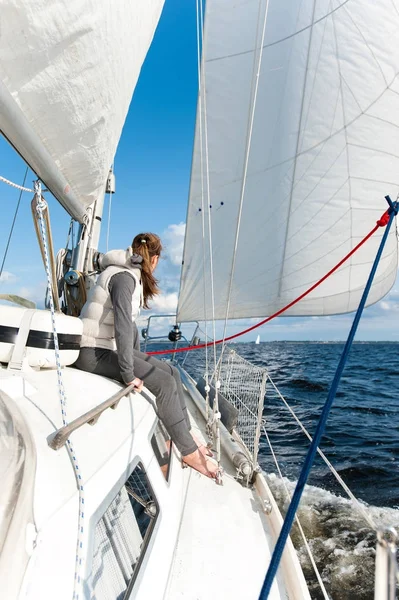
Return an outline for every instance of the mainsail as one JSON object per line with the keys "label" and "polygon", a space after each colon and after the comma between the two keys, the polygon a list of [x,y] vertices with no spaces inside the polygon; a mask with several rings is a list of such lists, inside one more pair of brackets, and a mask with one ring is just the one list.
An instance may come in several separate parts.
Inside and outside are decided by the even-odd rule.
{"label": "mainsail", "polygon": [[74,218],[81,221],[87,207],[103,193],[108,173],[113,160],[131,99],[144,59],[151,43],[165,0],[99,0],[95,2],[24,0],[0,0],[1,27],[0,44],[0,68],[2,83],[0,87],[0,130]]}
{"label": "mainsail", "polygon": [[[250,0],[233,3],[228,0],[207,0],[200,90],[178,314],[179,321],[212,318],[210,264],[212,256],[215,318],[224,319],[230,295],[228,318],[265,317],[294,300],[341,260],[372,228],[387,206],[383,196],[390,194],[395,200],[399,187],[399,160],[397,142],[399,129],[399,7],[395,0],[366,3],[362,0]],[[325,315],[352,311],[356,308],[383,232],[375,234],[341,269],[286,314],[293,315]],[[385,295],[394,283],[397,270],[397,239],[392,229],[369,298],[370,305]],[[208,213],[210,213],[212,250],[209,245]]]}

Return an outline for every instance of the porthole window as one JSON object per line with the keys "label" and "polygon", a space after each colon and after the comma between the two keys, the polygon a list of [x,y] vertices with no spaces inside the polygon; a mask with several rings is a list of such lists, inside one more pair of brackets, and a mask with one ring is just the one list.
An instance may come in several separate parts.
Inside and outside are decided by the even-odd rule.
{"label": "porthole window", "polygon": [[171,447],[172,443],[169,436],[166,431],[164,427],[160,421],[158,421],[154,434],[151,440],[151,445],[165,479],[168,480],[169,478],[170,463],[171,453]]}
{"label": "porthole window", "polygon": [[127,591],[131,589],[137,572],[142,561],[159,512],[159,508],[143,466],[139,463],[98,522],[95,531],[91,582],[92,600],[123,600]]}

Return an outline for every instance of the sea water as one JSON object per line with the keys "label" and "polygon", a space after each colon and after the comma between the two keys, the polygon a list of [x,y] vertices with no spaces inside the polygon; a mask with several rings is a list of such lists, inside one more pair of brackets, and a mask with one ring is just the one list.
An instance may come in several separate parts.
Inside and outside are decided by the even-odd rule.
{"label": "sea water", "polygon": [[[354,343],[320,447],[338,472],[378,525],[399,526],[399,343]],[[375,535],[323,461],[317,456],[303,496],[298,514],[328,593],[335,600],[369,600],[373,599],[375,546]],[[343,343],[289,342],[273,342],[257,344],[233,344],[233,349],[250,362],[266,368],[277,387],[310,433],[314,432],[343,348]],[[282,402],[269,386],[266,391],[264,414],[267,431],[284,476],[286,485],[292,493],[306,453],[309,443]],[[288,505],[284,485],[279,477],[266,440],[261,438],[259,463],[267,474],[268,482],[284,515]],[[323,598],[300,535],[294,526],[292,537],[301,559],[302,566],[310,586],[312,599]],[[189,354],[185,362],[185,369],[196,379],[204,373],[205,351],[199,350]]]}

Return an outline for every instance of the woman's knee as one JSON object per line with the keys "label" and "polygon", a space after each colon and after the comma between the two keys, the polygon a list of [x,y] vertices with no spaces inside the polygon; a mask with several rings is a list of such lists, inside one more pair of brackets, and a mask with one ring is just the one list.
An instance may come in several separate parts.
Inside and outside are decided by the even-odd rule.
{"label": "woman's knee", "polygon": [[155,376],[148,378],[144,378],[144,383],[149,390],[154,393],[157,397],[161,398],[168,398],[175,394],[177,390],[176,383],[173,376],[164,371],[158,369]]}
{"label": "woman's knee", "polygon": [[178,369],[175,367],[176,366],[170,365],[171,367],[172,375],[176,380],[180,381],[180,373]]}

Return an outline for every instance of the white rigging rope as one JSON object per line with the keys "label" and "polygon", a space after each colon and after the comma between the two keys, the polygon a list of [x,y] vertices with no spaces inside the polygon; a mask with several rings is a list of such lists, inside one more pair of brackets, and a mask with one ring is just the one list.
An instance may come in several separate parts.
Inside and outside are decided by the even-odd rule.
{"label": "white rigging rope", "polygon": [[198,80],[198,110],[199,118],[198,123],[199,127],[200,149],[201,188],[201,207],[202,229],[203,274],[204,282],[203,288],[204,300],[204,310],[205,340],[206,344],[205,349],[205,382],[206,404],[206,419],[209,420],[209,374],[208,341],[207,297],[207,292],[205,283],[206,273],[206,266],[205,262],[206,258],[205,227],[204,182],[203,135],[202,111],[201,66],[201,50],[203,38],[202,36],[203,28],[202,0],[196,0],[196,7],[197,43],[197,58]]}
{"label": "white rigging rope", "polygon": [[[214,372],[216,375],[217,369],[216,332],[215,309],[214,276],[213,266],[211,205],[209,163],[208,124],[207,113],[206,88],[205,61],[203,43],[203,9],[202,0],[199,0],[199,24],[201,29],[197,28],[199,32],[198,41],[201,40],[202,54],[202,63],[203,67],[199,74],[199,107],[201,118],[201,127],[203,122],[205,153],[206,198],[207,204],[208,223],[209,259],[211,291],[212,321],[213,333],[213,350]],[[210,424],[210,432],[214,424],[216,435],[216,456],[219,464],[221,455],[219,424],[220,415],[218,403],[218,390],[220,386],[220,381],[216,377],[215,386],[215,395],[213,401],[213,412],[212,421]],[[204,113],[202,122],[202,107]],[[203,160],[203,155],[201,151],[201,160]],[[203,190],[203,180],[201,186]],[[203,164],[200,168],[203,169]]]}
{"label": "white rigging rope", "polygon": [[[326,590],[319,571],[314,559],[311,549],[309,545],[302,527],[299,520],[298,516],[296,514],[295,519],[297,524],[306,549],[311,563],[325,599],[330,600],[330,598]],[[287,498],[290,503],[291,499],[291,496],[285,482],[276,456],[269,438],[264,422],[262,422],[262,428],[270,449],[272,455],[277,469],[282,483],[286,493]]]}
{"label": "white rigging rope", "polygon": [[[52,284],[49,249],[48,249],[45,223],[43,214],[47,207],[46,203],[42,197],[41,190],[41,185],[38,180],[35,184],[36,212],[38,216],[40,231],[42,237],[47,284],[49,292],[49,298],[51,317],[57,372],[58,388],[62,420],[64,426],[68,425],[67,412],[67,398],[63,381],[58,337],[55,318],[55,307],[52,291]],[[83,550],[85,533],[84,527],[85,501],[82,474],[77,460],[76,453],[69,438],[66,443],[66,448],[71,458],[74,473],[76,480],[78,492],[78,529],[76,551],[74,582],[73,600],[79,600],[83,595],[83,578],[84,554]]]}
{"label": "white rigging rope", "polygon": [[33,189],[24,187],[17,184],[4,178],[5,177],[0,176],[0,181],[10,186],[20,190],[20,191],[31,192],[29,193],[33,193],[36,191]]}
{"label": "white rigging rope", "polygon": [[[209,246],[210,273],[211,291],[212,317],[213,329],[213,347],[214,363],[215,371],[217,366],[216,347],[216,342],[215,304],[213,260],[213,255],[211,209],[210,181],[209,170],[209,155],[208,132],[207,106],[206,91],[205,58],[203,54],[202,61],[203,67],[201,76],[202,80],[202,84],[200,84],[200,89],[203,96],[203,104],[202,102],[204,113],[204,130],[205,152],[205,163],[207,207],[208,218]],[[203,15],[202,2],[200,1],[200,11],[201,23],[203,20]],[[201,38],[203,42],[203,31],[201,31]]]}
{"label": "white rigging rope", "polygon": [[[248,121],[248,131],[244,162],[242,186],[241,187],[240,199],[233,254],[226,311],[223,334],[223,340],[221,352],[221,356],[223,356],[227,326],[229,315],[233,281],[235,269],[242,214],[245,193],[248,168],[256,106],[263,52],[265,36],[269,7],[269,0],[266,0],[259,54],[256,70],[255,71],[256,61],[256,52],[254,52],[253,76],[252,83],[255,78],[255,85],[252,102],[249,108]],[[258,27],[260,22],[261,8],[263,4],[263,0],[259,0]]]}

